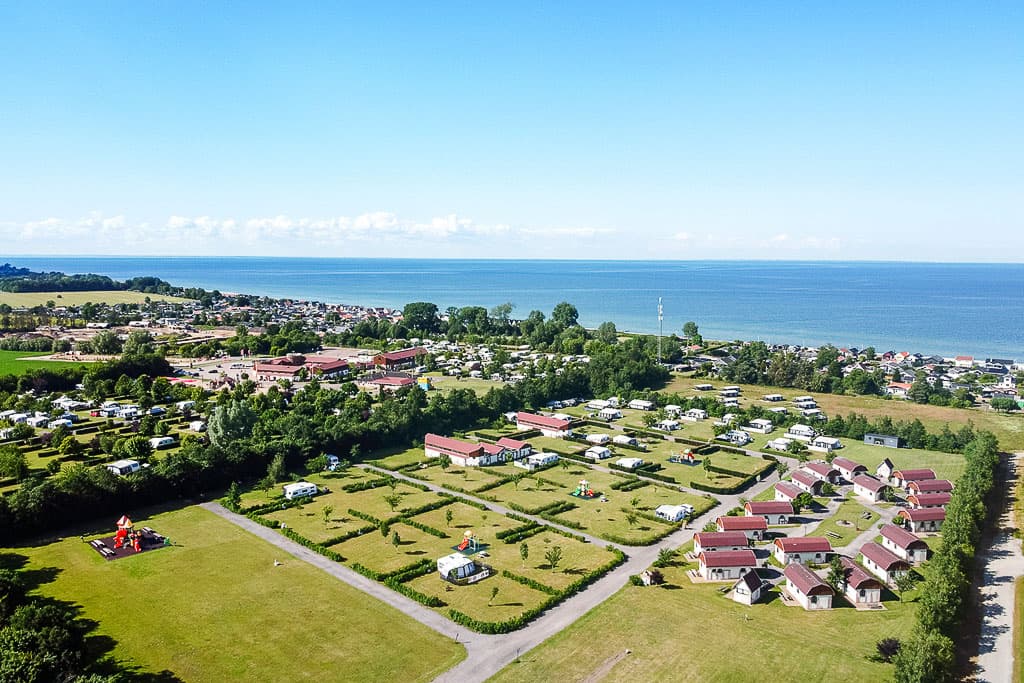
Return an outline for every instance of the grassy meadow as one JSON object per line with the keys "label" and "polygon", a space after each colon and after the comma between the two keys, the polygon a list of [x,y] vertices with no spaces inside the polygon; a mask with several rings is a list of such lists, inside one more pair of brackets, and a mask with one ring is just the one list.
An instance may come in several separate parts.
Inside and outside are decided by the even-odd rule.
{"label": "grassy meadow", "polygon": [[0,375],[20,375],[30,370],[42,369],[53,370],[65,368],[76,368],[87,364],[86,363],[42,360],[31,360],[43,356],[50,355],[44,352],[31,352],[0,350]]}
{"label": "grassy meadow", "polygon": [[189,299],[158,294],[147,294],[142,292],[121,290],[100,291],[90,290],[91,291],[61,292],[0,292],[0,304],[7,304],[14,308],[41,306],[45,306],[47,301],[53,301],[57,307],[64,306],[80,306],[86,303],[127,304],[144,303],[147,298],[151,301],[185,302]]}

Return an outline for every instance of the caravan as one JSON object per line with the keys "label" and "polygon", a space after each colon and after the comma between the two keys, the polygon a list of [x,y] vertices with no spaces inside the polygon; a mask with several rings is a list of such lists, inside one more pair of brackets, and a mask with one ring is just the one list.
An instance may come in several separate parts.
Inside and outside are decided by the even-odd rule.
{"label": "caravan", "polygon": [[315,496],[318,492],[317,486],[309,482],[302,481],[283,485],[283,494],[286,500],[293,500],[297,498],[310,497]]}

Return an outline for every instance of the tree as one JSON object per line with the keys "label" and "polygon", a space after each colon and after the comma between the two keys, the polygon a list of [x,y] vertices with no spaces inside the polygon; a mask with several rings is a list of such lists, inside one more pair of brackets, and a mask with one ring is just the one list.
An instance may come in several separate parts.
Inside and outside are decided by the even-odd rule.
{"label": "tree", "polygon": [[520,555],[524,568],[529,556],[529,546],[525,541],[520,545],[519,550]]}
{"label": "tree", "polygon": [[688,341],[692,341],[699,336],[699,330],[697,324],[693,321],[686,321],[682,327],[683,335]]}
{"label": "tree", "polygon": [[442,470],[445,471],[451,466],[451,458],[446,454],[441,454],[438,459],[438,463]]}
{"label": "tree", "polygon": [[894,679],[896,683],[944,683],[955,680],[954,672],[955,662],[955,648],[952,640],[937,631],[917,628],[909,641],[902,645],[894,657]]}
{"label": "tree", "polygon": [[718,528],[717,523],[713,521],[708,521],[701,530],[704,532],[717,532]]}
{"label": "tree", "polygon": [[675,549],[665,548],[661,548],[658,553],[658,557],[654,564],[655,567],[665,567],[671,565],[677,556],[677,552]]}
{"label": "tree", "polygon": [[414,302],[406,304],[403,310],[403,322],[409,329],[432,333],[440,332],[440,323],[438,315],[438,309],[435,304],[427,302]]}
{"label": "tree", "polygon": [[627,512],[625,518],[627,523],[631,529],[635,527],[638,523],[639,519],[638,515],[634,512]]}
{"label": "tree", "polygon": [[267,469],[267,478],[275,483],[283,481],[287,478],[287,472],[284,454],[278,453],[272,460]]}
{"label": "tree", "polygon": [[395,549],[397,553],[401,544],[401,538],[398,532],[394,531],[391,535],[391,544]]}
{"label": "tree", "polygon": [[618,335],[616,325],[612,322],[608,321],[601,324],[598,328],[596,334],[597,339],[607,344],[618,344]]}
{"label": "tree", "polygon": [[829,563],[830,567],[829,572],[827,576],[826,581],[837,593],[841,593],[840,586],[845,580],[845,571],[840,556],[835,555]]}
{"label": "tree", "polygon": [[894,582],[899,593],[901,603],[903,602],[904,594],[905,593],[913,589],[917,583],[917,577],[911,572],[897,573],[894,578]]}
{"label": "tree", "polygon": [[384,501],[388,504],[392,512],[394,512],[396,508],[401,502],[402,499],[400,495],[392,493],[394,494],[388,494],[383,497]]}
{"label": "tree", "polygon": [[454,517],[454,513],[452,511],[450,507],[446,508],[445,515],[446,527],[450,527],[452,523]]}
{"label": "tree", "polygon": [[792,501],[795,512],[799,512],[805,509],[811,509],[814,505],[814,500],[812,495],[804,490]]}
{"label": "tree", "polygon": [[9,444],[0,447],[0,475],[6,478],[12,478],[19,482],[28,474],[29,470],[26,457],[16,446]]}
{"label": "tree", "polygon": [[121,351],[122,343],[117,334],[111,330],[101,330],[97,335],[93,337],[90,343],[93,351],[98,354],[112,355]]}
{"label": "tree", "polygon": [[495,584],[491,589],[488,603],[488,607],[492,605],[493,601],[497,596],[499,592],[499,587]]}
{"label": "tree", "polygon": [[640,503],[640,498],[636,496],[630,500],[630,504],[632,508],[637,509]]}
{"label": "tree", "polygon": [[551,570],[555,571],[563,556],[562,550],[560,546],[553,546],[546,551],[544,556]]}
{"label": "tree", "polygon": [[137,330],[130,333],[123,345],[122,352],[123,357],[130,358],[147,355],[154,353],[153,338],[147,331]]}
{"label": "tree", "polygon": [[128,438],[124,443],[122,451],[124,457],[142,462],[148,461],[153,452],[153,448],[146,436],[137,435]]}
{"label": "tree", "polygon": [[887,663],[891,662],[901,648],[901,644],[899,640],[895,638],[884,638],[876,643],[876,649],[880,660]]}
{"label": "tree", "polygon": [[933,391],[932,387],[927,381],[922,372],[913,382],[908,392],[908,397],[916,403],[923,404],[927,404]]}
{"label": "tree", "polygon": [[1005,397],[997,397],[991,399],[990,404],[994,410],[1002,412],[1009,412],[1019,410],[1019,407],[1017,403],[1014,399]]}
{"label": "tree", "polygon": [[710,479],[712,474],[712,462],[710,456],[705,455],[702,460],[702,467],[705,473],[706,478]]}
{"label": "tree", "polygon": [[551,318],[557,325],[563,329],[576,326],[578,322],[578,311],[575,306],[567,302],[560,302],[553,309]]}
{"label": "tree", "polygon": [[520,472],[513,475],[511,479],[515,489],[518,490],[519,485],[525,477],[525,473]]}
{"label": "tree", "polygon": [[322,510],[323,519],[325,524],[329,524],[330,518],[334,511],[334,507],[331,505],[326,505]]}
{"label": "tree", "polygon": [[239,485],[237,481],[232,481],[232,482],[227,491],[225,498],[229,509],[236,511],[240,508],[241,502],[241,493]]}

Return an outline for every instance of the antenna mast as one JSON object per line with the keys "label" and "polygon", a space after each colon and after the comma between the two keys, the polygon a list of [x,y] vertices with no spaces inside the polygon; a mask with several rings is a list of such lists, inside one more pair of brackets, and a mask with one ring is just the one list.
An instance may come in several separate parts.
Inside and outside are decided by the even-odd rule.
{"label": "antenna mast", "polygon": [[658,302],[658,316],[659,328],[658,339],[657,356],[658,364],[660,365],[662,361],[662,346],[663,324],[663,312],[662,297],[659,297]]}

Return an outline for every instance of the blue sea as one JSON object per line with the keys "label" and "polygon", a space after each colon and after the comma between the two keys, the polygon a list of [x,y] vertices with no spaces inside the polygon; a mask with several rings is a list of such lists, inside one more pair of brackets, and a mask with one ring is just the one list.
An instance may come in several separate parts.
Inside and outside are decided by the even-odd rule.
{"label": "blue sea", "polygon": [[400,259],[205,257],[8,257],[14,265],[40,270],[103,274],[119,279],[150,274],[176,284],[224,291],[398,308],[411,301],[432,301],[443,310],[449,306],[514,304],[513,317],[524,317],[534,308],[547,314],[562,300],[577,306],[582,324],[593,327],[610,319],[623,331],[658,332],[658,298],[663,298],[664,332],[680,331],[684,321],[694,320],[705,337],[720,339],[759,339],[767,342],[867,347],[946,355],[962,354],[1024,360],[1024,264],[955,264],[870,262],[450,260]]}

